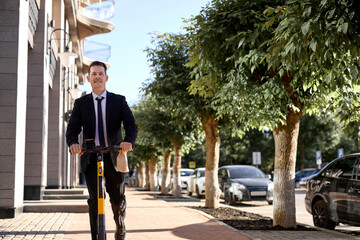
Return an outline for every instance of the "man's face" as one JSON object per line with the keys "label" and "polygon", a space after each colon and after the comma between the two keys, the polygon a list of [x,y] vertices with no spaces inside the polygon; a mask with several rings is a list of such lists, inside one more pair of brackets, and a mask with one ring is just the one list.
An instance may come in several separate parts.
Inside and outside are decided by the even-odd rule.
{"label": "man's face", "polygon": [[99,95],[105,91],[106,89],[106,83],[108,79],[108,75],[106,75],[104,67],[100,66],[92,66],[90,69],[90,73],[87,77],[87,78],[91,85],[93,92]]}

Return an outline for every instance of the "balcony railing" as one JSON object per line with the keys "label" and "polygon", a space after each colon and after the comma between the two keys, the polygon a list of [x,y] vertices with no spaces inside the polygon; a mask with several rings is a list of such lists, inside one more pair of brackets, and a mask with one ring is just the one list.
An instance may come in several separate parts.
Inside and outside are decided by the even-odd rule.
{"label": "balcony railing", "polygon": [[109,62],[108,61],[111,55],[111,47],[110,45],[86,39],[84,42],[84,47],[85,51],[84,53],[85,57],[89,58],[89,59],[101,61],[105,62]]}
{"label": "balcony railing", "polygon": [[33,38],[34,38],[37,25],[38,21],[38,17],[39,11],[36,3],[35,0],[30,0],[29,5],[29,22],[28,24],[31,35],[32,36],[28,36],[32,39],[29,39],[31,47],[32,45],[33,47]]}
{"label": "balcony railing", "polygon": [[88,17],[104,21],[108,21],[108,22],[113,18],[115,10],[115,1],[113,0],[105,0],[107,1],[103,1],[95,3],[85,7],[86,8],[80,8],[81,14],[82,14]]}

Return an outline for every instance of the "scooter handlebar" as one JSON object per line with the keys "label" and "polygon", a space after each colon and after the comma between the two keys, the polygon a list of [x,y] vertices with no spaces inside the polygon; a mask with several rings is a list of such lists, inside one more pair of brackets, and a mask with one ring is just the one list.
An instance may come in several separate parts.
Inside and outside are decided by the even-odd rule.
{"label": "scooter handlebar", "polygon": [[105,147],[99,146],[95,146],[90,148],[84,148],[83,146],[82,151],[84,153],[107,153],[111,151],[118,151],[122,150],[122,148],[118,146],[113,146]]}

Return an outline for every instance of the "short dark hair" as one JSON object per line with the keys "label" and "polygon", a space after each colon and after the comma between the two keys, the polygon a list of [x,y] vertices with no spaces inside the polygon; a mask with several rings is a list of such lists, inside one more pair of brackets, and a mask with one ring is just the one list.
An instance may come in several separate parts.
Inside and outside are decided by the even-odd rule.
{"label": "short dark hair", "polygon": [[92,66],[100,66],[104,67],[105,71],[105,75],[106,74],[107,68],[106,64],[100,61],[93,61],[90,65],[88,70],[88,74],[90,74],[90,70]]}

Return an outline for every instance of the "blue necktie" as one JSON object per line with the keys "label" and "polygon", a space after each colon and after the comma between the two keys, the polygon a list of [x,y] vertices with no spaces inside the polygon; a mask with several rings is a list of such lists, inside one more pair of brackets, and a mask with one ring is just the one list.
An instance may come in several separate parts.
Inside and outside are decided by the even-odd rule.
{"label": "blue necktie", "polygon": [[101,101],[104,99],[101,97],[97,97],[96,99],[98,102],[98,131],[100,146],[106,147],[105,146],[104,132],[103,123],[102,112]]}

